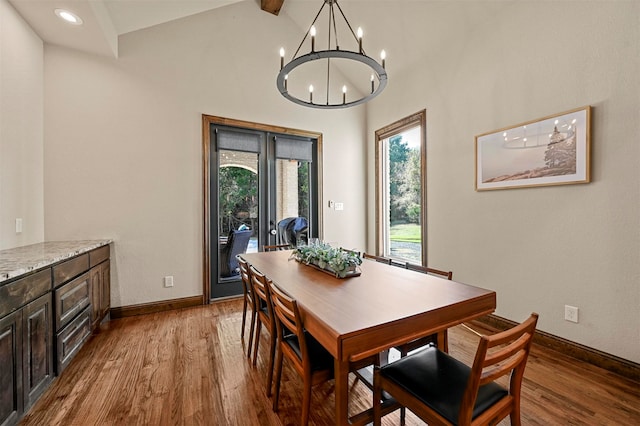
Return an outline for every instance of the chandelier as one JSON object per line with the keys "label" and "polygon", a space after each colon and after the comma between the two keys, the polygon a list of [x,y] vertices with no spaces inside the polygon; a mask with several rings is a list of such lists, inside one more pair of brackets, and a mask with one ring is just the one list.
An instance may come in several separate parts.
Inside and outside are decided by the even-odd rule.
{"label": "chandelier", "polygon": [[[309,107],[324,109],[334,109],[355,106],[366,102],[380,94],[387,84],[387,74],[385,68],[386,52],[382,50],[380,56],[380,63],[366,54],[363,45],[363,31],[359,27],[355,33],[337,0],[323,0],[323,4],[301,41],[290,62],[285,65],[285,48],[280,48],[280,71],[277,77],[277,88],[284,97],[297,104]],[[316,44],[317,29],[315,24],[321,16],[328,21],[326,37],[327,41],[326,50],[318,50]],[[353,36],[353,50],[341,50],[338,34],[338,28],[347,33],[348,42],[352,40],[349,34]],[[298,56],[308,38],[311,51],[305,54]],[[326,85],[325,96],[320,96],[322,85]],[[314,88],[319,89],[314,100]],[[343,21],[335,18],[342,16]]]}

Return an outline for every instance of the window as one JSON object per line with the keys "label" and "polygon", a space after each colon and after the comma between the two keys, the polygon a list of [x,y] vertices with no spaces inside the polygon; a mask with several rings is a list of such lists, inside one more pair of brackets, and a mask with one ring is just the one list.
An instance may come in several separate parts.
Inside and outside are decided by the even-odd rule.
{"label": "window", "polygon": [[376,132],[376,234],[377,254],[403,261],[426,265],[426,109],[418,113],[398,121]]}

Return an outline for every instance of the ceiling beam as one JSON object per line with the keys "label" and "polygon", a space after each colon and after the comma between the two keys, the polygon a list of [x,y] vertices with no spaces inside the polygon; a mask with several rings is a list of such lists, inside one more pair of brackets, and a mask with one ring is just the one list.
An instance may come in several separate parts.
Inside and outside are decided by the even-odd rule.
{"label": "ceiling beam", "polygon": [[284,0],[261,0],[261,9],[264,11],[271,13],[275,15],[278,15],[283,4]]}

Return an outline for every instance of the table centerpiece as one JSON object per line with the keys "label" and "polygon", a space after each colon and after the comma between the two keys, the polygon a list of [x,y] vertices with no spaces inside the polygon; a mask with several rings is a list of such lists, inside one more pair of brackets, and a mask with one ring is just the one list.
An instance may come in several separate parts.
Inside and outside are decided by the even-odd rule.
{"label": "table centerpiece", "polygon": [[358,266],[363,262],[358,252],[333,247],[327,243],[319,242],[306,245],[301,245],[296,247],[291,254],[291,258],[307,265],[315,267],[320,270],[334,275],[338,278],[344,278],[357,276],[361,275]]}

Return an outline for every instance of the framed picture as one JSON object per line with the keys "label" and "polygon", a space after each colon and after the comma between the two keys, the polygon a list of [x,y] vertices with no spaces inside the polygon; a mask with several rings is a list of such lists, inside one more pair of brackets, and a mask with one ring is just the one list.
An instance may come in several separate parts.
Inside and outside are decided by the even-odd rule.
{"label": "framed picture", "polygon": [[590,114],[591,106],[581,108],[475,136],[476,170],[476,191],[525,187],[588,183],[590,179]]}

